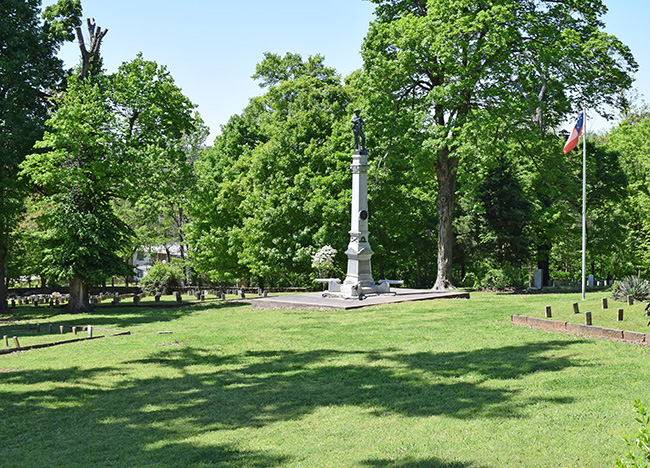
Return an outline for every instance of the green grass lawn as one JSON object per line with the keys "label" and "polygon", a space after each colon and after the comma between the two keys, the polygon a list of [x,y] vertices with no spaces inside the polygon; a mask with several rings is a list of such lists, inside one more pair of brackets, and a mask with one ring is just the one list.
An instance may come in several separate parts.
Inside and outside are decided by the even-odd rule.
{"label": "green grass lawn", "polygon": [[[133,335],[114,337],[0,356],[0,467],[96,466],[135,467],[358,467],[362,468],[425,467],[609,467],[628,450],[621,437],[637,430],[631,403],[636,398],[649,402],[650,349],[621,343],[586,339],[509,325],[514,313],[543,316],[545,305],[551,305],[555,314],[579,301],[579,295],[506,295],[473,293],[472,299],[409,303],[350,311],[252,311],[249,305],[217,302],[180,308],[102,307],[88,315],[56,315],[51,308],[21,308],[8,320],[77,325],[131,331]],[[593,293],[585,304],[599,310],[601,293]]]}

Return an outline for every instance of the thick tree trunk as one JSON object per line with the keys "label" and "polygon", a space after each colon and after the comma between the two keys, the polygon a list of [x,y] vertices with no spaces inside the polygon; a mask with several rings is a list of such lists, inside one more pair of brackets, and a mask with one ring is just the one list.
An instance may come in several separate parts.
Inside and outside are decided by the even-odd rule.
{"label": "thick tree trunk", "polygon": [[438,157],[436,167],[438,186],[437,208],[438,218],[438,237],[437,276],[436,281],[432,289],[438,291],[442,291],[452,289],[457,289],[453,286],[452,279],[452,259],[453,237],[453,218],[456,195],[456,175],[455,170],[458,164],[457,159],[449,156],[449,148],[444,148],[438,152]]}
{"label": "thick tree trunk", "polygon": [[7,301],[7,283],[5,277],[6,271],[6,267],[7,249],[5,245],[0,245],[0,314],[8,312]]}
{"label": "thick tree trunk", "polygon": [[82,313],[91,312],[93,309],[89,301],[89,291],[88,286],[78,274],[70,280],[70,297],[69,302],[63,311],[70,313]]}

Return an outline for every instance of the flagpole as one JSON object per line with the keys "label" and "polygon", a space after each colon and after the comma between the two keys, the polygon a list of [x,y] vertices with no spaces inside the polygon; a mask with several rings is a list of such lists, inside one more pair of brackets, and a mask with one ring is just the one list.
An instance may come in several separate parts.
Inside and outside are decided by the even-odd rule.
{"label": "flagpole", "polygon": [[582,192],[582,285],[582,301],[586,298],[585,292],[586,284],[586,151],[587,125],[586,110],[583,104],[583,169]]}

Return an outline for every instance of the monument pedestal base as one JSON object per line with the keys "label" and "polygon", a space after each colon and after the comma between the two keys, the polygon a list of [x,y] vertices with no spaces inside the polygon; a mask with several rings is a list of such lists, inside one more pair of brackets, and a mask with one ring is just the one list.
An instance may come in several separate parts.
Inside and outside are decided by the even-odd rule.
{"label": "monument pedestal base", "polygon": [[398,280],[381,280],[377,283],[370,285],[363,285],[362,283],[346,284],[342,284],[340,278],[319,278],[314,281],[328,284],[328,289],[322,293],[322,297],[337,297],[347,299],[363,300],[370,295],[396,295],[396,292],[391,292],[391,284],[402,285],[404,281]]}

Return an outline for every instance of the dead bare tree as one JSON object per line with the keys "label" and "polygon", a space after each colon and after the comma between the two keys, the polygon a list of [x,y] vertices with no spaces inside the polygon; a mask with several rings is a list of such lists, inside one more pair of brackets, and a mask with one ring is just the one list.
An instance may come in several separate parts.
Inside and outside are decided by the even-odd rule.
{"label": "dead bare tree", "polygon": [[107,33],[109,29],[104,29],[97,27],[94,18],[88,18],[87,23],[90,44],[87,49],[80,25],[76,27],[76,34],[82,58],[82,64],[80,72],[78,76],[80,80],[84,80],[88,75],[91,65],[98,65],[99,61],[99,54],[101,42],[104,37]]}

